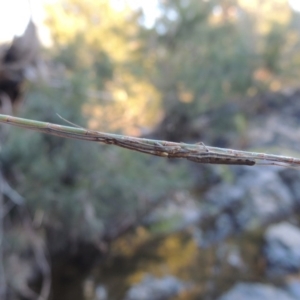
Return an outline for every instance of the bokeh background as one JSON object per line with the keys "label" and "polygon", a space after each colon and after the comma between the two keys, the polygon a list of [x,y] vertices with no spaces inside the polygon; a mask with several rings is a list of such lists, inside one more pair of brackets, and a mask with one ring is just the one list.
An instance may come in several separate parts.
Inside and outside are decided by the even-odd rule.
{"label": "bokeh background", "polygon": [[[274,299],[291,300],[300,299],[300,230],[299,226],[300,170],[273,166],[234,166],[202,165],[186,161],[152,157],[116,147],[59,138],[1,124],[0,179],[0,299],[17,300],[106,300],[217,299],[221,300]],[[200,141],[212,146],[265,152],[299,157],[300,141],[300,2],[295,0],[156,0],[149,1],[91,0],[0,1],[0,113],[55,123],[64,123],[56,113],[80,126],[107,132],[180,142],[196,143]]]}

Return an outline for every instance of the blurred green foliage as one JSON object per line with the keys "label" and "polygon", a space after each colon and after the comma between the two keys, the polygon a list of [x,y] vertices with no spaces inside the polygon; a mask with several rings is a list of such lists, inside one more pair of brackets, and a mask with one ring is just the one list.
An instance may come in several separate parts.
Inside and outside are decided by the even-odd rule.
{"label": "blurred green foliage", "polygon": [[183,128],[182,123],[191,121],[202,113],[219,108],[228,103],[235,104],[239,103],[248,97],[252,97],[263,92],[279,90],[298,86],[295,75],[299,69],[299,15],[293,12],[286,1],[272,1],[220,0],[201,1],[195,0],[168,0],[160,2],[160,16],[152,29],[145,29],[142,36],[150,41],[141,50],[146,57],[151,57],[154,65],[153,72],[148,72],[148,77],[161,94],[163,108],[166,116],[164,126],[170,124],[171,131],[177,128]]}
{"label": "blurred green foliage", "polygon": [[[160,13],[152,28],[143,27],[143,14],[127,7],[123,9],[114,9],[109,1],[62,0],[47,7],[47,23],[52,35],[53,45],[44,51],[49,60],[49,77],[44,84],[35,84],[29,88],[24,106],[18,115],[27,118],[55,123],[63,122],[55,113],[83,127],[124,134],[135,135],[151,134],[157,128],[168,131],[161,137],[182,141],[186,138],[191,143],[191,128],[197,132],[210,131],[214,141],[231,142],[247,130],[249,116],[237,104],[262,92],[278,90],[297,87],[300,67],[300,16],[290,9],[286,0],[275,1],[271,0],[158,0]],[[34,220],[39,223],[42,233],[53,230],[57,233],[47,246],[51,250],[52,245],[77,241],[98,242],[111,233],[116,234],[133,221],[133,226],[138,226],[138,217],[179,190],[186,189],[208,190],[210,183],[216,182],[202,166],[192,167],[183,161],[170,162],[162,158],[151,157],[124,149],[80,141],[73,141],[15,128],[9,128],[9,133],[0,153],[1,164],[4,175],[15,190],[24,197]],[[198,271],[201,261],[207,270],[205,280],[211,276],[213,250],[209,249],[205,256],[189,238],[184,247],[177,237],[171,236],[163,242],[159,241],[159,255],[164,261],[164,268],[158,268],[149,262],[148,272],[167,269],[177,275],[182,273],[189,264],[201,282],[203,273]],[[132,240],[127,238],[117,240],[115,245],[122,253],[134,253],[134,238],[138,245],[157,233],[165,233],[175,227],[178,218],[174,217],[151,224],[149,232],[141,227],[134,228]],[[218,180],[233,181],[234,177],[228,166],[218,169]],[[22,241],[18,239],[19,229],[11,234],[11,249],[21,247]],[[132,273],[131,284],[141,278],[142,272]],[[116,268],[117,278],[120,267],[118,260]],[[199,255],[199,263],[192,260]],[[218,112],[212,116],[206,112]],[[200,117],[205,114],[204,123]],[[207,118],[211,118],[213,122],[207,122]],[[247,106],[255,105],[248,101]],[[196,177],[198,182],[191,182]],[[122,248],[119,244],[127,244]]]}
{"label": "blurred green foliage", "polygon": [[[43,213],[43,223],[47,226],[57,228],[68,236],[89,241],[100,238],[109,227],[117,229],[120,221],[134,218],[157,201],[163,201],[171,191],[189,187],[189,177],[185,163],[170,164],[164,159],[151,157],[124,149],[119,149],[113,146],[104,146],[94,143],[69,140],[20,129],[9,128],[9,136],[1,153],[1,162],[7,176],[11,179],[16,190],[26,199],[33,215],[37,212]],[[83,100],[79,82],[69,82],[68,88],[60,89],[41,87],[30,91],[25,109],[21,116],[40,120],[58,123],[63,121],[56,116],[57,111],[66,118],[84,126],[85,122],[80,111]]]}
{"label": "blurred green foliage", "polygon": [[[295,35],[295,31],[299,26],[297,17],[283,1],[275,7],[270,0],[267,5],[261,5],[256,1],[232,0],[190,1],[176,0],[159,1],[160,15],[152,28],[145,28],[140,21],[141,14],[130,9],[114,10],[108,1],[97,1],[63,0],[60,5],[49,5],[47,23],[52,33],[53,45],[46,53],[55,66],[50,68],[50,81],[55,80],[55,84],[31,87],[22,116],[56,123],[61,122],[56,113],[82,126],[123,133],[141,134],[144,128],[152,128],[164,119],[174,120],[176,126],[170,127],[175,138],[183,128],[183,123],[188,124],[201,113],[230,101],[234,102],[246,95],[254,95],[260,91],[278,89],[288,82],[293,85],[292,74],[300,64],[296,50],[299,45],[299,35]],[[111,222],[134,216],[149,203],[160,200],[173,188],[181,189],[190,185],[187,167],[182,163],[169,164],[163,159],[154,158],[124,150],[76,141],[69,141],[58,138],[10,128],[9,138],[1,154],[2,164],[19,192],[26,198],[33,212],[40,209],[44,214],[44,221],[58,226],[67,232],[86,238],[104,231]],[[213,129],[221,133],[225,128],[239,132],[246,130],[247,120],[241,111],[228,119],[224,113]],[[293,61],[294,67],[288,70],[285,66],[291,66]],[[263,13],[266,17],[261,19]]]}
{"label": "blurred green foliage", "polygon": [[[190,103],[189,111],[195,114],[221,103],[233,96],[245,94],[247,90],[253,83],[252,75],[257,65],[257,54],[245,38],[237,23],[225,15],[218,16],[217,9],[222,10],[222,6],[214,1],[190,1],[190,5],[185,5],[184,1],[166,1],[162,7],[163,16],[157,25],[164,28],[163,33],[155,31],[159,46],[165,50],[158,60],[157,65],[162,76],[169,80],[160,80],[164,94],[174,89],[177,93],[177,101]],[[173,20],[169,18],[170,12],[178,16]],[[190,93],[190,100],[184,98],[184,93]],[[171,99],[166,98],[166,104],[170,106]]]}

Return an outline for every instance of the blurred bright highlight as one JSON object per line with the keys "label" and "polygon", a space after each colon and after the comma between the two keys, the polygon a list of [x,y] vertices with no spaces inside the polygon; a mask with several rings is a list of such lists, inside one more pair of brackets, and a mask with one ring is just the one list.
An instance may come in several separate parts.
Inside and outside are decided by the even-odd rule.
{"label": "blurred bright highlight", "polygon": [[296,11],[300,12],[300,1],[298,0],[289,0],[289,3],[292,9]]}

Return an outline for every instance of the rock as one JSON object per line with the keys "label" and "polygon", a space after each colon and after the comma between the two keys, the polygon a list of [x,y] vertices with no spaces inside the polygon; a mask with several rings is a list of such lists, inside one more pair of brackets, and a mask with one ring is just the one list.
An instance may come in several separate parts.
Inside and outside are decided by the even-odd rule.
{"label": "rock", "polygon": [[227,243],[221,243],[216,251],[216,254],[219,262],[223,264],[225,260],[231,267],[241,270],[245,271],[246,270],[246,266],[241,255],[240,250],[236,245],[234,245]]}
{"label": "rock", "polygon": [[226,293],[217,299],[220,300],[272,300],[276,299],[277,300],[296,300],[294,298],[284,291],[278,288],[269,285],[256,283],[238,283],[230,290]]}
{"label": "rock", "polygon": [[108,298],[108,294],[106,289],[104,285],[98,285],[95,289],[95,295],[96,299],[94,300],[107,300]]}
{"label": "rock", "polygon": [[[237,223],[237,221],[240,216],[241,209],[243,209],[242,205],[243,201],[246,197],[244,186],[232,186],[226,183],[220,183],[208,191],[205,196],[205,201],[206,207],[203,208],[202,213],[202,225],[204,225],[206,229],[202,231],[201,238],[201,244],[198,238],[198,243],[200,247],[209,247],[211,244],[219,242],[231,235],[235,233],[240,229]],[[241,223],[246,224],[245,220]],[[209,227],[205,225],[209,223]]]}
{"label": "rock", "polygon": [[287,283],[287,286],[286,284],[285,288],[289,294],[293,296],[296,299],[300,299],[300,281],[294,279]]}
{"label": "rock", "polygon": [[[257,169],[252,169],[242,174],[233,185],[226,183],[222,183],[217,185],[208,191],[205,196],[206,213],[202,213],[205,217],[209,226],[206,226],[207,230],[202,232],[202,244],[208,246],[213,243],[219,242],[231,235],[251,229],[259,227],[275,218],[279,218],[292,212],[295,206],[295,201],[289,189],[280,176],[275,172],[266,168],[261,168]],[[210,218],[206,216],[213,216]]]}
{"label": "rock", "polygon": [[177,295],[181,292],[189,287],[189,284],[184,283],[178,279],[174,277],[170,276],[166,276],[162,278],[156,278],[150,275],[144,277],[143,281],[132,287],[128,291],[125,296],[125,300],[159,300],[168,299],[169,297],[173,297]]}
{"label": "rock", "polygon": [[170,232],[182,230],[185,228],[198,222],[201,217],[201,211],[198,202],[188,193],[182,192],[178,192],[166,201],[144,219],[144,224],[153,224],[162,222],[168,225],[164,227],[165,232]]}
{"label": "rock", "polygon": [[281,275],[296,272],[300,270],[300,229],[295,226],[291,224],[286,222],[282,222],[282,223],[271,226],[268,228],[265,234],[265,243],[264,252],[268,265],[268,273],[271,275]]}
{"label": "rock", "polygon": [[241,200],[245,195],[245,188],[242,186],[235,185],[235,186],[230,185],[226,183],[220,183],[209,190],[205,197],[206,202],[213,206],[216,210],[220,210],[231,207],[239,203]]}
{"label": "rock", "polygon": [[300,175],[299,170],[285,168],[279,172],[279,174],[285,183],[289,188],[298,205],[300,204],[300,187],[299,183],[300,179]]}
{"label": "rock", "polygon": [[244,189],[247,196],[246,202],[244,202],[244,216],[240,221],[247,221],[251,224],[256,223],[258,226],[274,218],[287,214],[293,210],[295,204],[291,193],[289,189],[278,174],[269,168],[261,168],[257,169],[254,169],[238,179],[236,185],[240,186]]}

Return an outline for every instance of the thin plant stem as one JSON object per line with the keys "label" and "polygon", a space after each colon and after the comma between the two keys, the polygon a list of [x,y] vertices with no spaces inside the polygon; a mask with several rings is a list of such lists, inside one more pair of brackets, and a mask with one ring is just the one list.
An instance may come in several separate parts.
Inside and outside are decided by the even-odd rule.
{"label": "thin plant stem", "polygon": [[203,143],[191,144],[149,139],[128,136],[101,132],[78,127],[72,127],[15,117],[7,115],[0,115],[0,123],[2,123],[37,131],[65,138],[98,142],[110,145],[114,145],[136,151],[152,155],[168,158],[183,158],[195,162],[205,164],[245,165],[249,166],[258,165],[272,165],[296,168],[300,168],[300,159],[292,157],[262,153],[242,151],[238,150],[214,147],[208,146]]}

